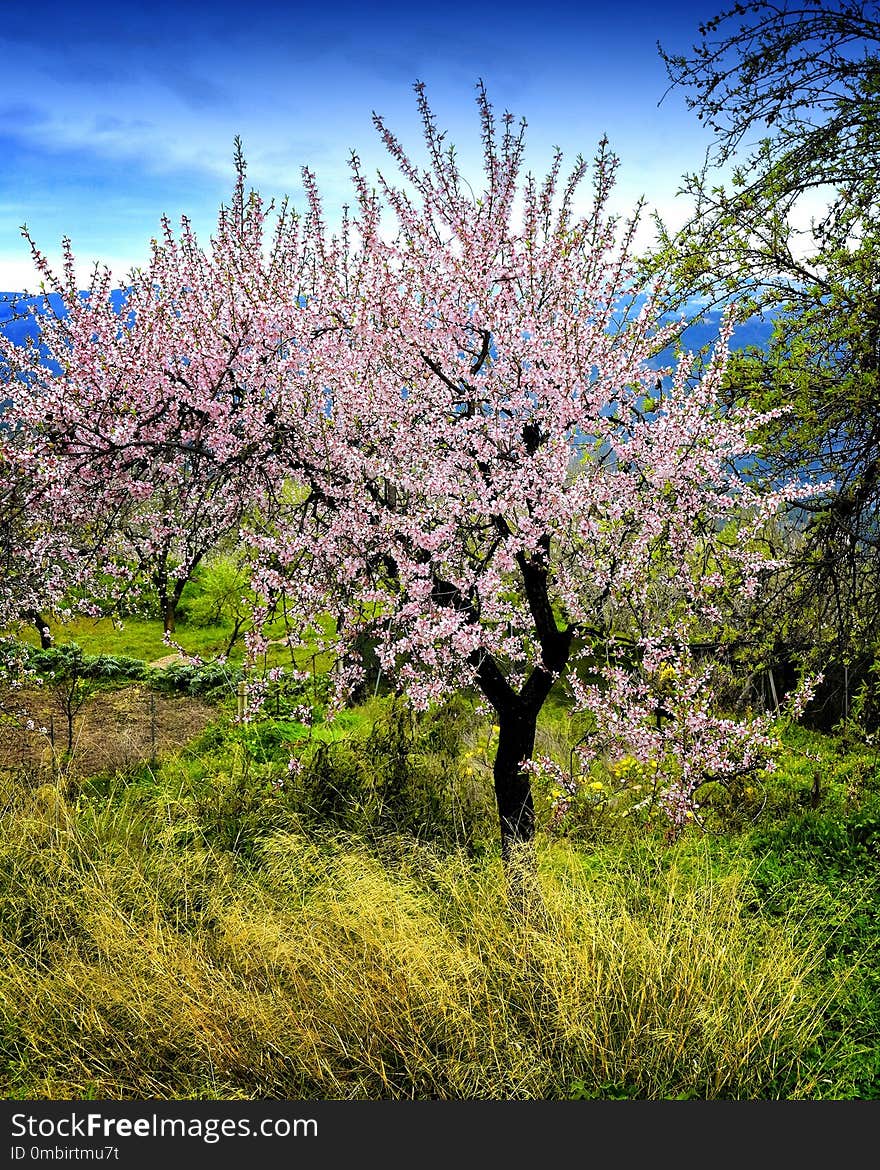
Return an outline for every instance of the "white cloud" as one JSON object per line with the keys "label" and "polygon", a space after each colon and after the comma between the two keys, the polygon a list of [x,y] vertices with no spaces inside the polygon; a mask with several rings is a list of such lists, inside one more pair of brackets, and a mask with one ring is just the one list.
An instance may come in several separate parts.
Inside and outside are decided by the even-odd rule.
{"label": "white cloud", "polygon": [[39,278],[33,265],[29,258],[12,257],[0,254],[0,292],[33,291],[38,291]]}
{"label": "white cloud", "polygon": [[[29,257],[0,253],[0,293],[21,292],[38,293],[40,289],[40,276]],[[80,288],[88,285],[96,262],[110,268],[116,283],[121,283],[134,264],[144,262],[145,256],[94,256],[85,255],[76,257],[75,267]],[[60,253],[48,252],[48,259],[52,270],[58,275],[62,270],[62,262]]]}

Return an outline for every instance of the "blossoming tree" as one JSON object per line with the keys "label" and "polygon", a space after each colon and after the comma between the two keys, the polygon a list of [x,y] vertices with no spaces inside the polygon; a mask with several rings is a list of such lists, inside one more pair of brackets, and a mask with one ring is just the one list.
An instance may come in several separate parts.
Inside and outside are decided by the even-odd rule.
{"label": "blossoming tree", "polygon": [[[243,268],[261,248],[264,213],[256,198],[248,204],[240,182],[231,207],[224,210],[211,259],[203,254],[188,222],[177,240],[166,218],[159,238],[151,241],[150,261],[115,290],[110,272],[96,267],[88,287],[80,291],[70,241],[63,241],[63,270],[57,274],[26,232],[44,296],[29,298],[33,341],[26,346],[7,346],[3,356],[9,372],[6,419],[15,432],[15,448],[29,461],[29,497],[74,523],[79,572],[89,571],[93,585],[100,576],[105,601],[148,589],[157,598],[166,632],[174,632],[176,610],[184,587],[206,554],[236,531],[246,510],[272,499],[259,490],[278,481],[275,464],[261,463],[263,473],[252,479],[242,472],[242,460],[230,457],[265,429],[250,420],[234,378],[242,376],[240,356],[265,340],[261,322],[254,327],[254,291],[244,285]],[[12,464],[5,481],[12,490]]]}
{"label": "blossoming tree", "polygon": [[0,426],[0,628],[11,629],[24,620],[37,627],[43,647],[51,642],[43,611],[62,604],[81,574],[75,530],[89,521],[75,501],[66,499],[63,508],[56,508],[45,488],[47,479],[52,473],[48,462],[37,468],[34,449],[25,436]]}
{"label": "blossoming tree", "polygon": [[[525,128],[506,114],[499,127],[482,86],[478,88],[484,162],[483,187],[472,191],[417,85],[428,161],[418,166],[378,116],[374,121],[402,178],[372,186],[352,155],[353,203],[335,234],[327,231],[316,178],[304,170],[307,206],[301,218],[284,206],[271,236],[261,200],[245,193],[242,161],[235,195],[206,251],[185,221],[179,239],[167,224],[147,270],[132,275],[122,315],[113,308],[103,284],[78,296],[69,251],[64,332],[52,338],[61,375],[32,370],[30,394],[17,396],[16,411],[115,506],[120,497],[150,497],[162,468],[196,451],[217,468],[217,479],[259,488],[271,523],[250,532],[263,611],[284,604],[291,648],[307,645],[335,653],[335,692],[340,701],[363,676],[360,648],[369,637],[383,670],[422,708],[463,686],[478,690],[495,711],[499,730],[494,777],[503,852],[534,835],[531,773],[551,764],[533,760],[537,718],[556,681],[569,679],[574,703],[595,714],[595,732],[582,754],[626,751],[654,767],[672,822],[681,823],[704,779],[758,766],[767,730],[724,719],[713,710],[711,659],[694,660],[694,640],[707,641],[731,590],[755,590],[765,566],[755,540],[782,495],[759,495],[742,473],[759,416],[718,407],[726,338],[698,377],[687,361],[660,373],[650,365],[677,326],[662,326],[653,290],[637,288],[631,245],[639,214],[622,224],[607,209],[617,162],[603,141],[592,166],[580,157],[566,178],[557,152],[543,181],[523,173]],[[582,186],[590,178],[593,195],[579,211]]]}

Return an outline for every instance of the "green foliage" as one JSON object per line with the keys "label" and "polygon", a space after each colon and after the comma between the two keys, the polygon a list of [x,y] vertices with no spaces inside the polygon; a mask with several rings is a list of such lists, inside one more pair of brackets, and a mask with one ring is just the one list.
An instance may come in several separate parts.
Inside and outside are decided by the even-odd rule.
{"label": "green foliage", "polygon": [[[129,797],[151,801],[174,779],[177,789],[176,808],[184,811],[174,837],[250,856],[268,830],[296,825],[358,833],[376,839],[393,833],[464,848],[474,856],[490,849],[496,834],[493,792],[481,777],[468,776],[462,766],[461,743],[474,713],[465,700],[457,698],[449,705],[417,719],[403,701],[375,700],[362,709],[341,712],[330,725],[318,719],[311,727],[289,719],[262,718],[244,725],[225,719],[193,741],[189,754],[165,765],[145,766],[128,774]],[[109,776],[86,780],[83,791],[99,796],[113,792],[117,783]],[[290,771],[291,758],[298,759],[298,769]]]}
{"label": "green foliage", "polygon": [[873,876],[875,881],[880,880],[880,797],[876,797],[859,811],[843,817],[820,810],[807,809],[791,815],[783,822],[767,827],[755,827],[748,844],[754,852],[775,859],[768,865],[778,873],[799,873],[802,877],[807,871],[826,880]]}
{"label": "green foliage", "polygon": [[233,644],[242,631],[250,625],[251,606],[253,599],[247,568],[240,553],[219,553],[202,563],[184,591],[178,611],[179,619],[196,628],[221,628],[228,631]]}
{"label": "green foliage", "polygon": [[851,709],[851,726],[856,732],[869,735],[873,741],[880,726],[880,644],[875,644],[868,647],[864,654],[864,666],[853,697]]}
{"label": "green foliage", "polygon": [[160,691],[175,691],[208,698],[229,695],[242,677],[241,668],[213,661],[208,661],[200,664],[174,663],[162,668],[151,668],[144,677],[148,684]]}
{"label": "green foliage", "polygon": [[[162,668],[150,667],[142,660],[128,657],[104,654],[88,655],[76,643],[64,643],[45,650],[29,647],[24,648],[23,661],[26,669],[44,679],[64,680],[79,679],[114,684],[141,680],[158,691],[184,693],[212,698],[231,692],[241,677],[241,668],[213,661],[198,664],[176,663]],[[0,653],[11,653],[11,649],[0,647]],[[20,647],[15,653],[22,654]]]}
{"label": "green foliage", "polygon": [[144,662],[134,658],[104,654],[87,655],[77,643],[66,643],[43,650],[30,650],[27,654],[27,667],[41,676],[62,679],[74,676],[110,682],[142,680],[147,676],[148,668]]}
{"label": "green foliage", "polygon": [[454,843],[477,853],[485,850],[495,834],[495,813],[491,787],[468,771],[460,755],[463,739],[475,722],[472,705],[461,695],[419,718],[402,699],[377,700],[370,706],[378,713],[370,726],[342,739],[313,738],[301,752],[297,773],[287,782],[298,811],[317,822],[361,833],[404,833],[420,839]]}
{"label": "green foliage", "polygon": [[[659,242],[646,262],[649,272],[665,274],[671,307],[679,308],[698,294],[707,308],[734,301],[743,316],[758,311],[773,323],[770,345],[734,353],[726,377],[730,402],[779,411],[760,435],[763,468],[772,483],[791,477],[816,486],[804,509],[792,511],[790,529],[780,542],[793,557],[793,570],[779,577],[742,624],[761,641],[769,630],[794,661],[809,654],[824,667],[852,664],[880,632],[880,580],[876,542],[880,492],[880,444],[876,422],[880,401],[880,146],[877,87],[880,70],[880,25],[875,7],[856,0],[786,7],[758,0],[728,8],[703,24],[690,54],[662,51],[672,85],[683,88],[687,103],[716,136],[708,163],[701,172],[684,176],[683,188],[694,201],[694,215],[674,233],[658,222]],[[809,219],[803,203],[819,194],[825,205]],[[731,182],[723,182],[712,164],[734,163]]]}
{"label": "green foliage", "polygon": [[812,808],[793,813],[780,822],[757,827],[747,838],[747,849],[758,860],[754,870],[756,897],[766,913],[781,915],[796,913],[826,922],[825,945],[828,970],[846,972],[845,994],[825,1012],[824,1029],[826,1044],[815,1056],[826,1077],[837,1077],[839,1098],[876,1099],[880,1093],[880,922],[875,911],[880,897],[880,795],[876,791],[863,805],[843,815]]}

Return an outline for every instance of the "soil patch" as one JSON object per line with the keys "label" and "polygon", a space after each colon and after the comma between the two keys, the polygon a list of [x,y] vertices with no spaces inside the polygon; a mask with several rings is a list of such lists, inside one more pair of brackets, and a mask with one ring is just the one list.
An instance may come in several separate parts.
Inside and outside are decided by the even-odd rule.
{"label": "soil patch", "polygon": [[[202,700],[188,696],[157,694],[142,686],[134,685],[114,690],[103,690],[89,697],[74,718],[71,770],[83,776],[127,767],[183,746],[217,719],[217,710]],[[26,717],[11,718],[0,723],[0,770],[39,772],[52,769],[53,751],[58,759],[67,748],[67,720],[58,696],[50,687],[0,693],[0,709],[7,712],[26,712]],[[27,719],[34,723],[31,731],[25,724]]]}

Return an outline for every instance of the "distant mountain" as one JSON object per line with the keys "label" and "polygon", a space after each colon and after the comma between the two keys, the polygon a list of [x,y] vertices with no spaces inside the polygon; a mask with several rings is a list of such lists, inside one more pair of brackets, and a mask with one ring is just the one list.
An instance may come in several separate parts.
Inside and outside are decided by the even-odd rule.
{"label": "distant mountain", "polygon": [[[687,351],[696,352],[706,346],[712,347],[720,335],[722,316],[721,311],[715,310],[687,326],[681,335],[681,344]],[[771,336],[773,325],[772,314],[764,318],[755,315],[735,327],[730,342],[730,350],[736,350],[751,347],[765,349]],[[652,364],[659,366],[671,362],[674,356],[672,347],[659,354]]]}
{"label": "distant mountain", "polygon": [[[13,320],[13,302],[17,303],[20,308],[33,302],[39,298],[23,299],[21,294],[13,293],[0,293],[0,334],[16,345],[23,345],[30,336],[36,341],[38,333],[32,321],[17,319]],[[54,297],[56,307],[60,307],[60,298]]]}
{"label": "distant mountain", "polygon": [[[731,342],[731,348],[736,349],[752,346],[763,347],[769,338],[773,327],[773,314],[769,314],[765,317],[753,316],[735,327]],[[722,315],[720,311],[715,311],[706,315],[704,322],[689,326],[689,330],[696,331],[703,330],[709,331],[716,337],[721,327]]]}

